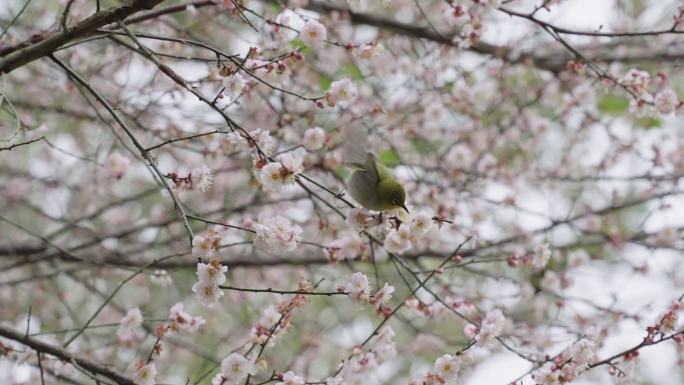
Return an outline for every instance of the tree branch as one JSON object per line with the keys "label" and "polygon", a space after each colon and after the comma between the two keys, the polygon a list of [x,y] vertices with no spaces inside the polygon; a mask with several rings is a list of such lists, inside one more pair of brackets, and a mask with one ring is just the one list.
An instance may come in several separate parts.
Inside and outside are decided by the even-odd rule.
{"label": "tree branch", "polygon": [[103,376],[115,382],[120,385],[135,385],[133,381],[115,370],[87,359],[74,356],[73,354],[59,347],[48,344],[32,337],[27,337],[19,332],[0,324],[0,336],[13,340],[29,347],[38,352],[48,354],[67,362],[74,362],[91,373]]}
{"label": "tree branch", "polygon": [[49,55],[63,45],[78,38],[82,38],[91,34],[101,27],[111,23],[123,20],[131,14],[144,10],[152,8],[165,0],[127,0],[123,5],[98,12],[69,29],[58,33],[53,34],[48,37],[42,37],[32,38],[30,42],[21,43],[18,47],[24,47],[18,50],[7,52],[0,51],[0,56],[5,56],[0,62],[0,73],[8,73],[15,69],[42,57]]}

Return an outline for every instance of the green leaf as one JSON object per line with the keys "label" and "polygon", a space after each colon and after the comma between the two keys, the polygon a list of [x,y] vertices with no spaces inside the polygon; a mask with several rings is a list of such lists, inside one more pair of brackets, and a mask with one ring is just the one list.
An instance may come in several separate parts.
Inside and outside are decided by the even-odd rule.
{"label": "green leaf", "polygon": [[629,98],[612,94],[606,94],[600,99],[598,103],[598,107],[601,112],[612,114],[619,114],[623,113],[627,111],[629,107]]}
{"label": "green leaf", "polygon": [[311,55],[314,51],[306,45],[302,40],[298,39],[294,39],[289,43],[294,47],[292,48],[298,49],[305,55]]}
{"label": "green leaf", "polygon": [[662,126],[662,122],[660,119],[653,117],[643,117],[645,118],[640,118],[635,121],[635,125],[638,127],[647,128],[645,129],[654,128],[658,128]]}
{"label": "green leaf", "polygon": [[427,154],[431,152],[437,151],[438,148],[432,143],[422,138],[417,137],[412,139],[411,143],[412,143],[414,149],[418,152],[423,154]]}
{"label": "green leaf", "polygon": [[379,154],[378,159],[380,162],[388,166],[392,167],[398,165],[400,162],[398,155],[391,149],[389,149],[384,151]]}
{"label": "green leaf", "polygon": [[324,75],[321,75],[319,80],[319,84],[322,91],[325,92],[329,89],[332,82],[332,79]]}
{"label": "green leaf", "polygon": [[359,67],[353,64],[345,64],[343,67],[344,72],[348,74],[351,77],[358,80],[363,80],[363,75]]}

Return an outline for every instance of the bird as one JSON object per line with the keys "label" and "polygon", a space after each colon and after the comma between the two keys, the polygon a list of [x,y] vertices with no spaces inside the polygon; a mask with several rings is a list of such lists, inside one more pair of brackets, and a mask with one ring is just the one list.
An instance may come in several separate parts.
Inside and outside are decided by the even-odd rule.
{"label": "bird", "polygon": [[394,177],[389,169],[380,162],[374,154],[365,149],[365,135],[361,130],[349,129],[344,133],[344,162],[353,169],[346,182],[347,189],[354,200],[364,208],[369,210],[381,212],[398,208],[403,208],[408,214],[409,210],[406,205],[406,192],[401,183]]}

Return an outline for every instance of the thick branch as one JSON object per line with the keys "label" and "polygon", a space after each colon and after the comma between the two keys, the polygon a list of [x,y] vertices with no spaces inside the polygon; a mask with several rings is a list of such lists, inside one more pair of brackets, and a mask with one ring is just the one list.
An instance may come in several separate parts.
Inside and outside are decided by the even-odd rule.
{"label": "thick branch", "polygon": [[[351,22],[355,24],[364,24],[395,32],[396,33],[429,40],[446,45],[455,46],[454,42],[447,36],[440,35],[430,28],[422,27],[396,21],[386,18],[360,13],[356,13],[346,8],[336,6],[324,1],[316,1],[309,4],[307,8],[320,13],[339,12],[348,14]],[[538,68],[554,72],[559,72],[565,69],[567,60],[572,59],[567,55],[554,55],[547,57],[539,57],[529,53],[516,54],[515,58],[511,54],[511,48],[503,46],[499,46],[480,41],[472,46],[469,50],[482,54],[494,56],[510,63],[528,63]]]}
{"label": "thick branch", "polygon": [[50,54],[63,45],[78,38],[81,38],[89,35],[101,27],[115,22],[123,20],[130,15],[140,11],[150,9],[165,0],[127,0],[123,5],[98,12],[69,29],[65,31],[53,34],[48,37],[41,39],[39,37],[37,42],[33,41],[21,49],[10,53],[4,52],[5,57],[0,62],[0,73],[8,73],[15,69],[42,57]]}
{"label": "thick branch", "polygon": [[102,365],[88,359],[76,357],[70,352],[61,348],[41,341],[32,337],[28,337],[21,333],[0,324],[0,336],[13,340],[31,348],[41,353],[49,354],[67,362],[74,362],[84,369],[107,378],[115,382],[120,385],[135,385],[133,381],[114,370],[104,365]]}

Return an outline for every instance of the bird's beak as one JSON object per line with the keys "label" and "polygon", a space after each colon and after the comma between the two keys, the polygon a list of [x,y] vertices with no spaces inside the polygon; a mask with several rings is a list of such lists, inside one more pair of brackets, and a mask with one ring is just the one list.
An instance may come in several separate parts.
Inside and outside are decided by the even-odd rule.
{"label": "bird's beak", "polygon": [[405,204],[405,203],[400,206],[403,208],[408,214],[409,212],[409,211]]}

